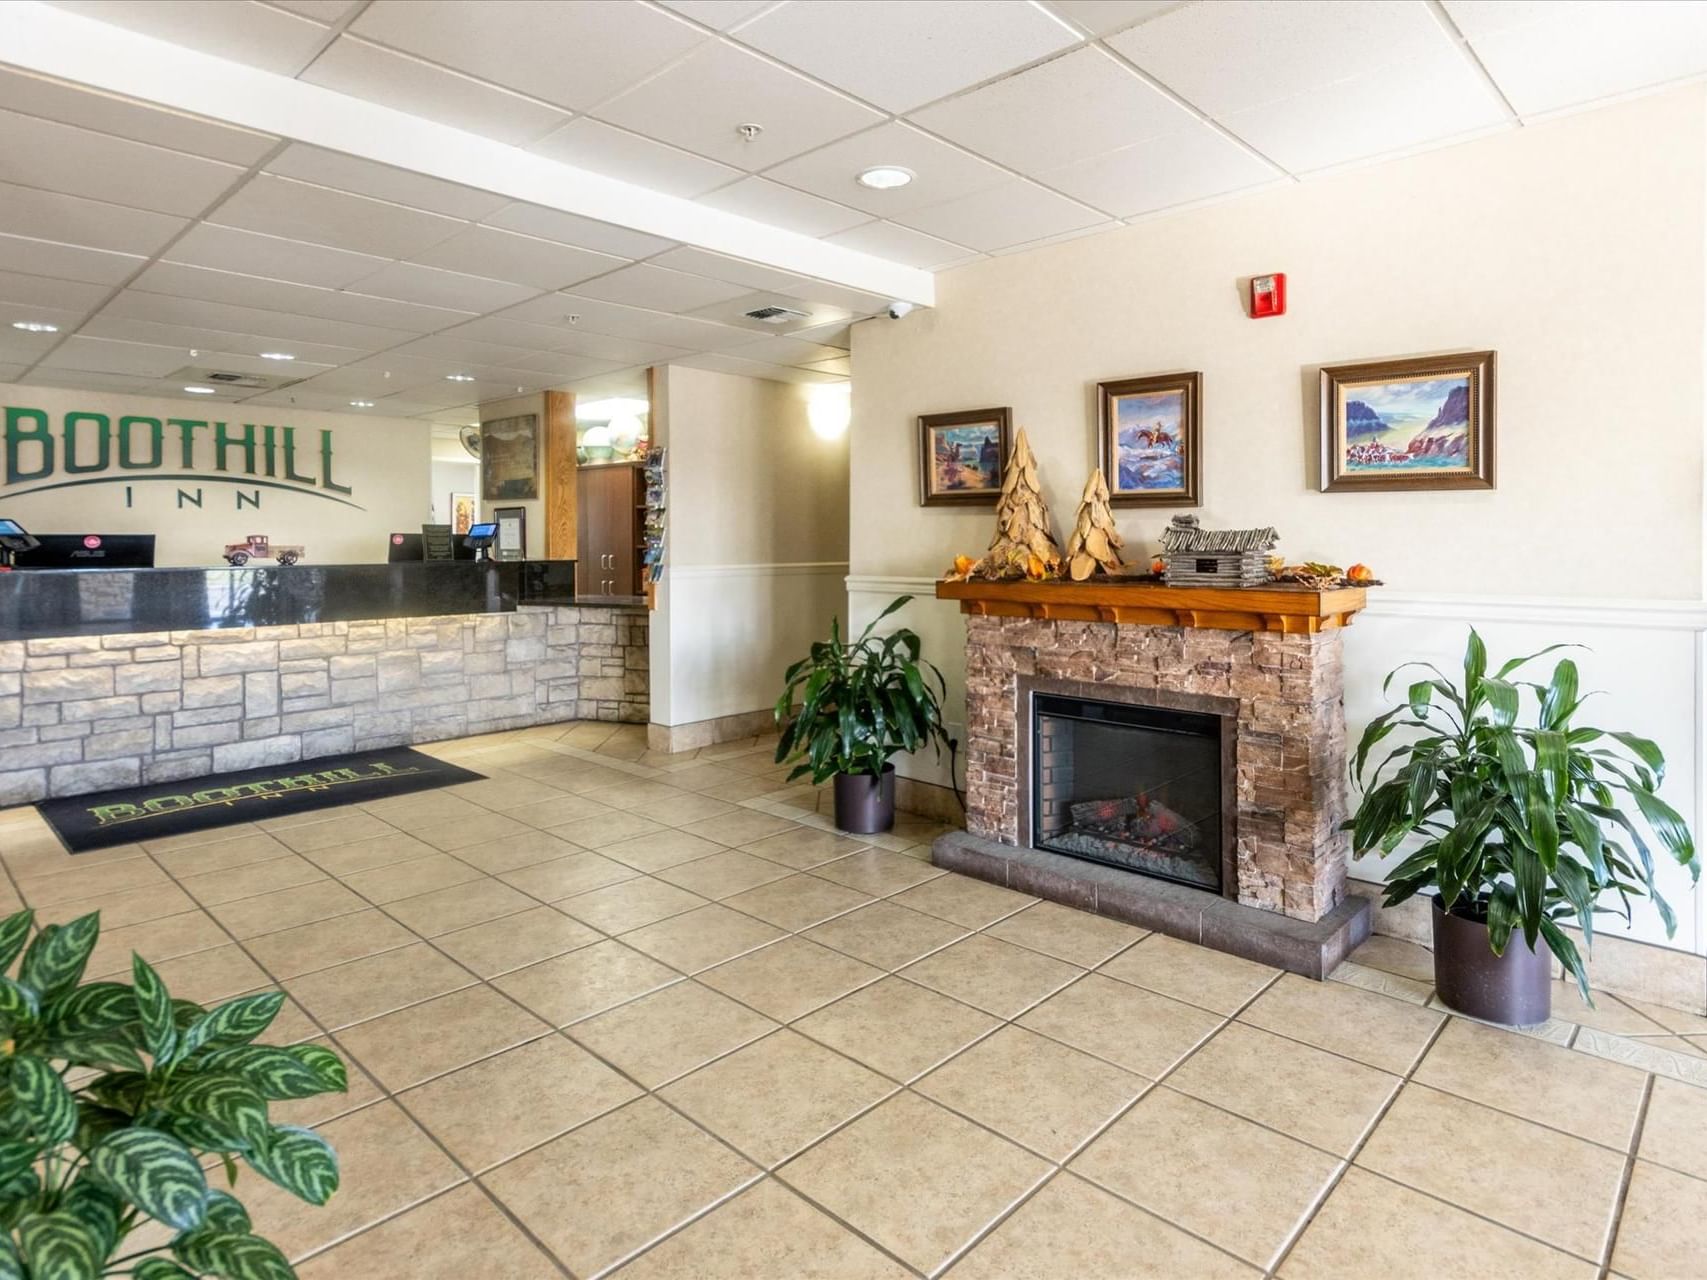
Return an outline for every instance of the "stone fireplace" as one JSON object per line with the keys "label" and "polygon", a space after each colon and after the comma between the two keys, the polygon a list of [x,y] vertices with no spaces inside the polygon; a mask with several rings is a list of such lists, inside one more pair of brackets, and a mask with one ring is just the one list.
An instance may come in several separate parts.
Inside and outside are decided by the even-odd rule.
{"label": "stone fireplace", "polygon": [[943,583],[938,594],[962,598],[967,630],[967,833],[942,837],[932,855],[943,866],[1319,977],[1368,934],[1367,906],[1345,895],[1349,839],[1340,828],[1347,814],[1341,627],[1362,604],[1362,592],[1172,588],[1135,583],[1090,585]]}

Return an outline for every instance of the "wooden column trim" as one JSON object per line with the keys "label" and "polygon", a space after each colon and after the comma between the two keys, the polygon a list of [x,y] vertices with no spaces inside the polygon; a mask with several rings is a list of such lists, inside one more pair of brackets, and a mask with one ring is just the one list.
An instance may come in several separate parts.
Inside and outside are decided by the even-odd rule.
{"label": "wooden column trim", "polygon": [[554,560],[577,559],[578,471],[575,430],[575,395],[570,391],[548,390],[544,392],[544,494],[545,557]]}

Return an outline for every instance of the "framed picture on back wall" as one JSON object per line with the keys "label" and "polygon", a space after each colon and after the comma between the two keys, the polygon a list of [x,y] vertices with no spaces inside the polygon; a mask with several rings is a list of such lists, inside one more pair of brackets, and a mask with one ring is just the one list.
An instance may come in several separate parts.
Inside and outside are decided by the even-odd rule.
{"label": "framed picture on back wall", "polygon": [[1320,369],[1320,488],[1323,492],[1488,489],[1495,488],[1495,351],[1479,351],[1446,356],[1409,358]]}
{"label": "framed picture on back wall", "polygon": [[920,505],[995,505],[998,500],[1010,448],[1010,408],[1004,407],[920,416],[918,420],[920,460]]}
{"label": "framed picture on back wall", "polygon": [[1110,489],[1111,504],[1128,506],[1195,506],[1201,503],[1200,423],[1201,373],[1187,372],[1098,383],[1099,462]]}
{"label": "framed picture on back wall", "polygon": [[455,536],[465,536],[475,520],[476,502],[474,494],[452,492],[450,496],[450,510],[452,531]]}
{"label": "framed picture on back wall", "polygon": [[531,500],[539,498],[539,418],[537,414],[525,414],[506,418],[483,421],[480,425],[481,492],[486,501]]}

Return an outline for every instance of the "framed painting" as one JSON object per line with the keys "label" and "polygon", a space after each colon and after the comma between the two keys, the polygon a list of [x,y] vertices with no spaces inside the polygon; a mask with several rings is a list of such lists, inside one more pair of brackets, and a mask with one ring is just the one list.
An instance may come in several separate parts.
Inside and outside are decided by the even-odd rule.
{"label": "framed painting", "polygon": [[527,551],[526,509],[522,507],[501,507],[493,510],[492,521],[498,525],[493,553],[496,559],[503,561],[514,561],[525,560]]}
{"label": "framed painting", "polygon": [[455,536],[464,536],[475,521],[476,501],[474,494],[451,492],[450,497],[450,508],[452,531]]}
{"label": "framed painting", "polygon": [[1448,356],[1415,358],[1322,368],[1320,375],[1320,488],[1323,492],[1488,489],[1495,488],[1495,351],[1480,351]]}
{"label": "framed painting", "polygon": [[1010,451],[1010,409],[1005,407],[920,416],[918,420],[920,460],[920,505],[995,505],[999,499],[1004,471]]}
{"label": "framed painting", "polygon": [[1201,373],[1190,372],[1098,383],[1099,427],[1099,462],[1109,486],[1111,504],[1127,506],[1195,506],[1201,503],[1200,421],[1201,409]]}
{"label": "framed painting", "polygon": [[485,421],[480,424],[482,497],[489,501],[516,500],[533,500],[539,498],[539,419],[536,413]]}

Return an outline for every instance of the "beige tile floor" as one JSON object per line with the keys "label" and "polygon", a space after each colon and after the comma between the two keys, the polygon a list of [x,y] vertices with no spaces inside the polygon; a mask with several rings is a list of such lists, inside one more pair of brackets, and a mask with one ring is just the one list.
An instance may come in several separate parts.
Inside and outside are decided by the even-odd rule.
{"label": "beige tile floor", "polygon": [[133,948],[157,963],[177,992],[205,1002],[276,984],[291,994],[275,1038],[327,1042],[352,1064],[350,1094],[284,1107],[289,1120],[317,1125],[342,1153],[345,1185],[326,1209],[309,1210],[257,1180],[239,1184],[259,1223],[316,1280],[578,1277],[953,1277],[957,1280],[1162,1277],[1600,1277],[1681,1280],[1707,1270],[1707,1019],[1604,995],[1593,1012],[1561,988],[1556,1021],[1524,1035],[1488,1028],[1435,1008],[1424,951],[1377,938],[1323,985],[950,874],[927,863],[935,827],[912,819],[863,844],[832,831],[813,788],[789,787],[759,740],[667,757],[647,752],[640,730],[575,724],[433,747],[488,776],[464,787],[69,858],[32,809],[0,812],[1,892],[57,918],[100,907],[107,927],[90,974],[121,973]]}

